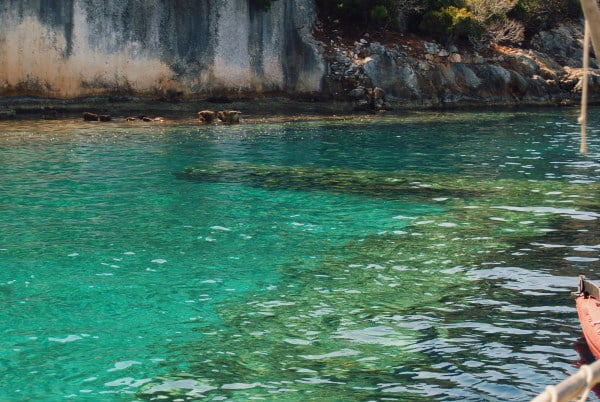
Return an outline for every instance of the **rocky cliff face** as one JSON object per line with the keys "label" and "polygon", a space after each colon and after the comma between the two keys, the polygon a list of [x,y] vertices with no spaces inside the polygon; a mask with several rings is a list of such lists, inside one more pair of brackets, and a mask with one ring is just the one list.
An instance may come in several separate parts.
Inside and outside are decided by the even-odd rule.
{"label": "rocky cliff face", "polygon": [[29,95],[65,98],[105,94],[138,95],[181,97],[235,95],[282,92],[291,94],[319,92],[325,71],[325,63],[311,34],[316,15],[313,0],[276,0],[267,12],[257,9],[247,0],[184,0],[180,1],[146,0],[0,0],[0,96]]}
{"label": "rocky cliff face", "polygon": [[[324,99],[348,101],[357,109],[371,109],[479,104],[535,104],[568,103],[577,98],[581,90],[582,31],[578,25],[564,25],[536,35],[529,50],[498,47],[481,53],[412,38],[383,44],[368,37],[352,43],[338,36],[324,44],[314,39],[315,26],[323,38],[329,29],[319,28],[314,0],[274,0],[267,12],[254,8],[252,0],[0,0],[0,97],[31,95],[47,98],[71,98],[100,95],[129,95],[168,99],[188,99],[218,97],[244,98],[264,95],[315,96]],[[600,93],[600,75],[597,70],[591,76],[592,99]]]}
{"label": "rocky cliff face", "polygon": [[[560,26],[548,32],[541,32],[533,38],[531,49],[500,47],[489,49],[480,54],[471,49],[464,49],[421,40],[383,45],[366,37],[352,44],[332,41],[329,45],[330,71],[327,78],[327,87],[334,97],[343,97],[354,103],[355,109],[369,110],[402,107],[430,107],[474,105],[555,104],[570,104],[580,96],[582,72],[581,66],[583,34],[578,26],[572,24]],[[590,73],[591,100],[599,100],[600,90],[600,71],[594,69]]]}

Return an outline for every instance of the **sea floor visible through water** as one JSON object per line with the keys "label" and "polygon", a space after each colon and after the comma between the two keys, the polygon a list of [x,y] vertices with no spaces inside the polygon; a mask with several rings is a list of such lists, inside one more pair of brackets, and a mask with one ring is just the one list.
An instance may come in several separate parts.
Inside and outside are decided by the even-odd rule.
{"label": "sea floor visible through water", "polygon": [[161,123],[84,123],[80,119],[0,121],[0,400],[249,400],[526,400],[570,375],[588,358],[570,291],[576,287],[578,273],[600,280],[600,109],[590,109],[588,155],[580,155],[576,109],[554,109],[464,112],[416,112],[399,115],[271,119],[233,126],[200,126],[190,120]]}

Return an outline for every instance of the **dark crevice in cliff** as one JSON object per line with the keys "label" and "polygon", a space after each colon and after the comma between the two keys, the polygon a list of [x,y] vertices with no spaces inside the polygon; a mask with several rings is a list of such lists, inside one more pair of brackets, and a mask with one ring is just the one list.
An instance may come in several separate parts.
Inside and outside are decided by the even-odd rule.
{"label": "dark crevice in cliff", "polygon": [[250,56],[250,66],[255,76],[264,76],[264,62],[263,58],[265,35],[269,33],[267,14],[263,9],[252,4],[249,4],[249,22],[250,26],[248,42],[248,53]]}

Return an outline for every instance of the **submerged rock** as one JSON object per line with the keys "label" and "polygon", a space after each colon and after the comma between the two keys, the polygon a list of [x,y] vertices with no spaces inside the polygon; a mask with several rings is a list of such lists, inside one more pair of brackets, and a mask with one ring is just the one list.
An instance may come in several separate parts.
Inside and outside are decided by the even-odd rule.
{"label": "submerged rock", "polygon": [[6,109],[4,110],[0,110],[0,120],[5,120],[12,119],[16,118],[16,111],[11,109]]}
{"label": "submerged rock", "polygon": [[[477,321],[487,323],[489,310],[472,308],[472,296],[489,289],[490,278],[497,278],[495,271],[510,269],[509,258],[520,259],[514,252],[541,236],[540,229],[568,215],[586,214],[597,202],[598,184],[582,186],[556,181],[531,181],[524,179],[487,179],[451,174],[322,168],[314,166],[275,166],[240,163],[219,163],[189,169],[182,175],[191,180],[239,183],[268,188],[351,194],[398,200],[414,195],[427,197],[427,191],[440,194],[419,205],[436,202],[441,208],[425,208],[391,218],[397,223],[384,232],[378,224],[368,235],[344,231],[344,243],[332,243],[331,249],[307,261],[298,259],[279,267],[280,283],[295,284],[252,293],[248,303],[228,303],[218,307],[225,326],[220,321],[211,341],[221,350],[240,350],[236,353],[196,363],[191,376],[186,372],[173,372],[155,379],[141,390],[146,396],[172,398],[178,394],[221,392],[235,390],[239,399],[265,396],[264,389],[253,384],[262,376],[282,373],[281,362],[271,357],[286,355],[287,379],[295,382],[294,387],[314,391],[314,382],[305,381],[306,375],[333,376],[340,381],[349,382],[354,378],[372,378],[374,388],[388,372],[391,382],[399,381],[395,373],[390,373],[389,368],[402,362],[428,362],[439,358],[411,346],[429,340],[429,333],[441,340],[448,337],[448,326],[435,327],[437,321],[420,313],[432,314],[429,306],[451,306],[469,314],[479,314]],[[238,374],[250,368],[260,373],[241,384]],[[229,370],[216,380],[206,381],[225,365]],[[348,399],[356,399],[357,389],[348,389]],[[491,272],[494,276],[484,275],[475,280],[474,272]],[[206,339],[198,342],[198,350],[206,350]],[[334,390],[336,398],[345,390],[341,387]],[[450,309],[437,309],[444,318]],[[373,398],[369,389],[361,399]],[[502,260],[504,266],[488,269]],[[413,320],[416,325],[398,325]],[[593,212],[588,218],[599,218]],[[378,356],[374,360],[362,356]],[[519,268],[525,275],[531,272]],[[551,191],[553,202],[548,204]],[[522,296],[520,288],[514,293]]]}
{"label": "submerged rock", "polygon": [[[410,194],[427,197],[436,197],[442,194],[458,197],[472,196],[482,192],[474,186],[465,184],[464,180],[457,179],[450,182],[446,176],[441,175],[434,178],[430,175],[411,172],[397,173],[390,173],[329,168],[308,168],[297,166],[278,166],[223,162],[209,165],[189,168],[176,176],[182,179],[204,182],[230,182],[243,183],[258,187],[288,189],[308,191],[313,190],[325,190],[343,193],[365,195],[377,198],[394,199],[403,194]],[[426,187],[417,183],[429,183]]]}
{"label": "submerged rock", "polygon": [[[367,196],[382,199],[396,199],[400,196],[411,195],[431,199],[439,196],[463,200],[467,198],[492,195],[500,197],[517,199],[531,197],[531,186],[543,192],[560,190],[562,194],[570,194],[577,191],[575,186],[563,183],[551,182],[537,182],[533,183],[518,180],[484,181],[446,174],[422,173],[409,171],[395,172],[388,172],[334,168],[323,168],[300,166],[282,166],[227,162],[221,162],[202,166],[191,167],[176,175],[178,178],[201,182],[229,182],[242,183],[257,187],[309,191],[326,191]],[[600,186],[595,185],[589,190],[595,192],[600,191]]]}

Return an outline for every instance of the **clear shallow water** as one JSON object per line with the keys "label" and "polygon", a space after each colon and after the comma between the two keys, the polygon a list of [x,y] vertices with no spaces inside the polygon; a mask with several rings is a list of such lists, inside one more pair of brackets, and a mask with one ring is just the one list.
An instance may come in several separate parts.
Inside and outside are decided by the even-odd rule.
{"label": "clear shallow water", "polygon": [[0,123],[0,399],[15,400],[80,398],[107,400],[208,398],[305,400],[309,399],[524,400],[575,371],[580,357],[573,343],[581,336],[570,293],[580,272],[598,278],[600,250],[599,217],[600,147],[598,110],[592,109],[589,155],[580,157],[575,109],[530,112],[418,114],[402,117],[366,118],[344,121],[208,127],[182,123],[169,125],[87,124],[77,121]]}

